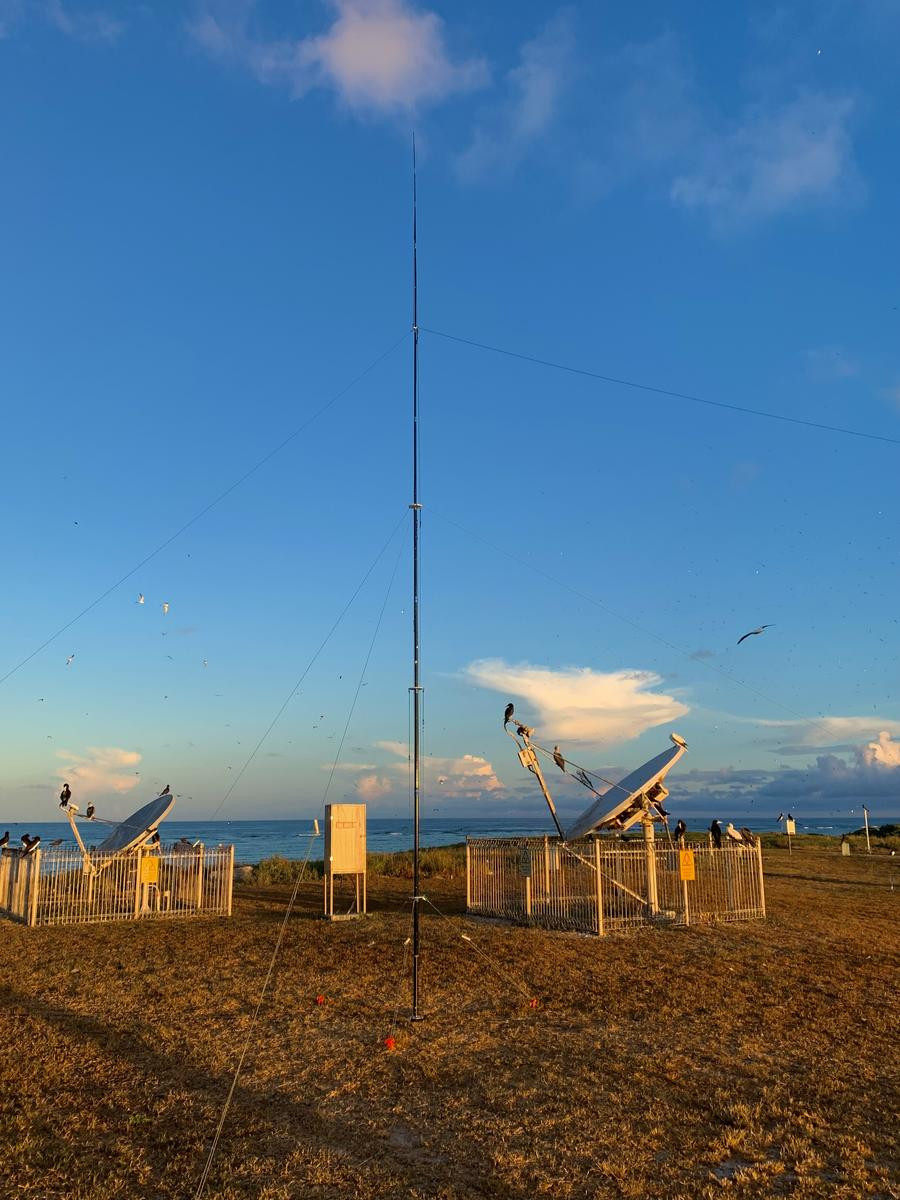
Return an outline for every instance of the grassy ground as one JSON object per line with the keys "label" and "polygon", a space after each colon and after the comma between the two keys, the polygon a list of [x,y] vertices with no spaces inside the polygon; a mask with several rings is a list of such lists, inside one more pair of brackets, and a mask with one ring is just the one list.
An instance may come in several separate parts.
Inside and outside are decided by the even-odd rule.
{"label": "grassy ground", "polygon": [[[373,916],[361,922],[322,923],[320,884],[303,884],[204,1195],[224,1199],[294,1200],[299,1197],[588,1198],[900,1197],[896,1153],[898,1041],[896,919],[900,874],[890,892],[890,859],[797,849],[765,852],[770,919],[764,924],[644,932],[602,940],[466,920],[462,878],[430,877],[425,891],[448,916],[425,919],[424,997],[428,1020],[415,1026],[404,1020],[403,944],[408,931],[407,883],[390,875],[369,881]],[[68,1200],[186,1200],[194,1194],[280,925],[287,887],[252,884],[238,889],[233,920],[29,930],[4,923],[0,948],[0,1196]],[[397,1048],[383,1044],[393,1028]]]}

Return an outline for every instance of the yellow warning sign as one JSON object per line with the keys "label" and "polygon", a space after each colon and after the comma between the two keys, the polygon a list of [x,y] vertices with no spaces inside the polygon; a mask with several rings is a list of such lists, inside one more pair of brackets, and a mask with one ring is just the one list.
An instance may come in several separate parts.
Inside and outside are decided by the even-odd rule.
{"label": "yellow warning sign", "polygon": [[690,850],[679,850],[679,856],[680,878],[683,881],[695,881],[695,863],[694,852]]}
{"label": "yellow warning sign", "polygon": [[153,857],[142,857],[140,867],[140,882],[146,884],[157,884],[159,877],[159,857],[151,856]]}

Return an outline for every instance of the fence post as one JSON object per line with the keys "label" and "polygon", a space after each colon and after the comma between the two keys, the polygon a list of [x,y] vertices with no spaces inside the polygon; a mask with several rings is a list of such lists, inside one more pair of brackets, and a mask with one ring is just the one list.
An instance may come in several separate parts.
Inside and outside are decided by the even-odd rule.
{"label": "fence post", "polygon": [[659,906],[658,901],[655,842],[655,831],[652,818],[645,814],[642,823],[644,832],[647,893],[647,904],[651,917],[657,915]]}
{"label": "fence post", "polygon": [[766,908],[764,888],[763,862],[762,860],[761,837],[757,837],[756,842],[756,850],[758,870],[759,890],[760,905],[764,919],[766,916]]}
{"label": "fence post", "polygon": [[604,926],[603,897],[601,871],[601,847],[599,837],[594,837],[595,888],[596,910],[596,931],[598,936],[604,936]]}
{"label": "fence post", "polygon": [[12,860],[12,853],[4,849],[0,849],[0,909],[8,911],[10,907],[9,880],[10,868],[10,864]]}
{"label": "fence post", "polygon": [[690,926],[688,882],[683,876],[681,868],[680,851],[679,853],[679,875],[682,875],[681,883],[682,883],[683,900],[684,922],[685,926]]}
{"label": "fence post", "polygon": [[29,856],[29,882],[30,886],[27,919],[27,924],[32,927],[36,924],[38,900],[40,885],[40,873],[41,851],[38,847]]}
{"label": "fence post", "polygon": [[135,864],[135,884],[134,907],[134,917],[138,918],[141,914],[142,878],[142,865],[143,851],[142,847],[138,847],[135,852],[134,858]]}
{"label": "fence post", "polygon": [[203,906],[204,858],[205,860],[205,847],[202,843],[197,849],[197,875],[195,885],[195,905],[197,913],[202,912]]}
{"label": "fence post", "polygon": [[233,892],[234,872],[234,844],[229,847],[227,862],[227,869],[226,876],[227,880],[226,889],[226,916],[232,917]]}
{"label": "fence post", "polygon": [[470,844],[467,836],[466,845],[466,912],[470,911],[471,905],[471,861]]}

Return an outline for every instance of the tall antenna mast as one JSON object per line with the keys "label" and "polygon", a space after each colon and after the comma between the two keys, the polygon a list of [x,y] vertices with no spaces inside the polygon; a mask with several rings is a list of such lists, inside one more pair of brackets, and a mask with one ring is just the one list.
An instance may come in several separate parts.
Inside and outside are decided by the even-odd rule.
{"label": "tall antenna mast", "polygon": [[419,501],[418,368],[418,353],[419,331],[417,313],[417,210],[415,138],[413,133],[412,147],[413,163],[412,283],[413,381],[413,497],[410,506],[412,513],[413,571],[413,684],[411,689],[413,698],[413,885],[412,908],[413,934],[412,963],[412,1005],[411,1020],[416,1021],[424,1019],[419,1011],[420,904],[423,899],[420,895],[419,857],[420,841],[420,767],[421,741],[420,737],[421,715],[420,655],[419,578],[419,545],[421,505]]}

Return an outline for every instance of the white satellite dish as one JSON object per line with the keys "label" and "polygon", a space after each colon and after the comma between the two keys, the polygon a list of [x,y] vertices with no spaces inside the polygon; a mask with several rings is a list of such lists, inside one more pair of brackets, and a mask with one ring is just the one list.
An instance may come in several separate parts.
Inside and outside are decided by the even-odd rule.
{"label": "white satellite dish", "polygon": [[168,814],[175,800],[172,794],[163,794],[143,806],[124,821],[117,825],[103,842],[97,848],[98,852],[113,853],[121,853],[138,847],[155,832],[159,824]]}
{"label": "white satellite dish", "polygon": [[673,746],[645,763],[607,791],[564,831],[566,840],[574,840],[596,831],[613,826],[620,827],[624,817],[631,824],[627,816],[633,809],[636,816],[645,798],[651,801],[664,799],[666,794],[661,784],[666,774],[685,752],[688,744],[678,734],[670,734]]}

